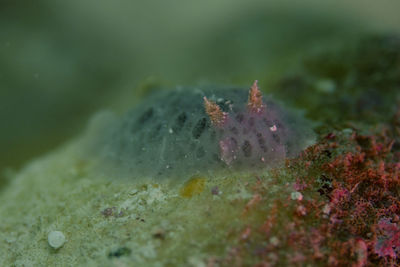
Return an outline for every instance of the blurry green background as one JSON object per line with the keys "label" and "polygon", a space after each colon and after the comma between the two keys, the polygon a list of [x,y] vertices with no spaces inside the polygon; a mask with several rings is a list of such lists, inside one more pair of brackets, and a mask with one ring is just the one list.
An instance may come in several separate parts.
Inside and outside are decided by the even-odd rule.
{"label": "blurry green background", "polygon": [[126,1],[90,0],[62,1],[40,0],[30,1],[2,0],[0,6],[0,173],[7,167],[17,169],[26,161],[55,147],[83,129],[90,115],[97,110],[109,107],[122,110],[134,102],[135,90],[158,84],[168,86],[210,84],[235,84],[247,86],[255,79],[270,81],[289,70],[305,51],[353,39],[368,32],[397,32],[400,28],[399,12],[400,1],[367,1],[363,0],[321,1],[312,0],[294,1],[235,1],[231,0],[175,1]]}

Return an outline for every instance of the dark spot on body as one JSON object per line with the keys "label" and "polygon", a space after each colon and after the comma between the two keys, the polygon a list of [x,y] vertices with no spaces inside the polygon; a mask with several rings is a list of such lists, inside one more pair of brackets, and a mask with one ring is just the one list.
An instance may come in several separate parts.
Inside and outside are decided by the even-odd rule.
{"label": "dark spot on body", "polygon": [[245,140],[241,148],[246,158],[247,157],[251,157],[252,151],[252,147],[249,141],[247,140]]}
{"label": "dark spot on body", "polygon": [[265,141],[261,133],[257,132],[256,134],[258,143],[260,147],[263,151],[263,152],[267,152],[267,148],[265,142]]}
{"label": "dark spot on body", "polygon": [[185,112],[183,112],[176,118],[174,126],[172,128],[175,133],[177,133],[181,131],[184,126],[187,119],[187,116]]}
{"label": "dark spot on body", "polygon": [[204,131],[207,127],[207,119],[203,117],[204,118],[199,119],[195,126],[194,127],[192,131],[192,135],[195,139],[199,139],[201,135],[202,135]]}
{"label": "dark spot on body", "polygon": [[280,144],[280,137],[275,133],[273,133],[272,136],[273,140],[277,143]]}
{"label": "dark spot on body", "polygon": [[244,115],[242,113],[238,113],[235,117],[236,120],[240,123],[242,123],[244,119]]}
{"label": "dark spot on body", "polygon": [[147,109],[141,116],[140,116],[138,120],[139,124],[143,124],[150,120],[153,117],[154,113],[154,109],[152,108]]}

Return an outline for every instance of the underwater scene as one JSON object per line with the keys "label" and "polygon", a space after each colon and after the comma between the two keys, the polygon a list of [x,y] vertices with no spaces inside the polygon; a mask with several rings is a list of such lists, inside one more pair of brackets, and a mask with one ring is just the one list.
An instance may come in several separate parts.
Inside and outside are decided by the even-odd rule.
{"label": "underwater scene", "polygon": [[0,266],[26,267],[45,266],[183,266],[202,267],[237,266],[400,266],[400,33],[399,2],[362,0],[321,2],[316,0],[294,1],[229,0],[211,1],[108,1],[104,0],[70,1],[6,1],[0,4]]}

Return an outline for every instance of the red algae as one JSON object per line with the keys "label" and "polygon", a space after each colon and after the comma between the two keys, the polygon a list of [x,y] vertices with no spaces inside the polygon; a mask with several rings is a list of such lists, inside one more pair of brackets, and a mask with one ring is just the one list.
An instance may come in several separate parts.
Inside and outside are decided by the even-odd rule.
{"label": "red algae", "polygon": [[[393,149],[395,132],[385,129],[375,134],[365,135],[354,132],[350,135],[341,133],[329,133],[316,144],[306,149],[298,158],[286,162],[286,174],[296,179],[288,186],[283,186],[283,190],[278,197],[273,200],[264,197],[270,188],[270,184],[257,183],[254,189],[254,197],[244,206],[243,213],[247,216],[243,219],[245,226],[237,231],[238,244],[231,249],[234,254],[220,261],[225,265],[241,262],[246,262],[260,266],[273,266],[280,265],[302,266],[308,264],[316,266],[400,266],[400,164]],[[251,225],[247,221],[252,216],[265,219],[254,221]],[[267,205],[271,206],[268,210],[262,209]],[[292,197],[302,194],[300,199]],[[277,171],[276,176],[282,175]]]}

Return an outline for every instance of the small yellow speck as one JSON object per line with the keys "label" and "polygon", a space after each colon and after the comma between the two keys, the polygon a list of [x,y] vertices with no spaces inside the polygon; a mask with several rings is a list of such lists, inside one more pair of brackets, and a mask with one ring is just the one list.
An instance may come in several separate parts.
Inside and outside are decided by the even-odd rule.
{"label": "small yellow speck", "polygon": [[193,176],[184,184],[180,191],[180,195],[183,197],[189,198],[195,195],[197,195],[203,192],[205,185],[206,179],[203,177],[197,176]]}

